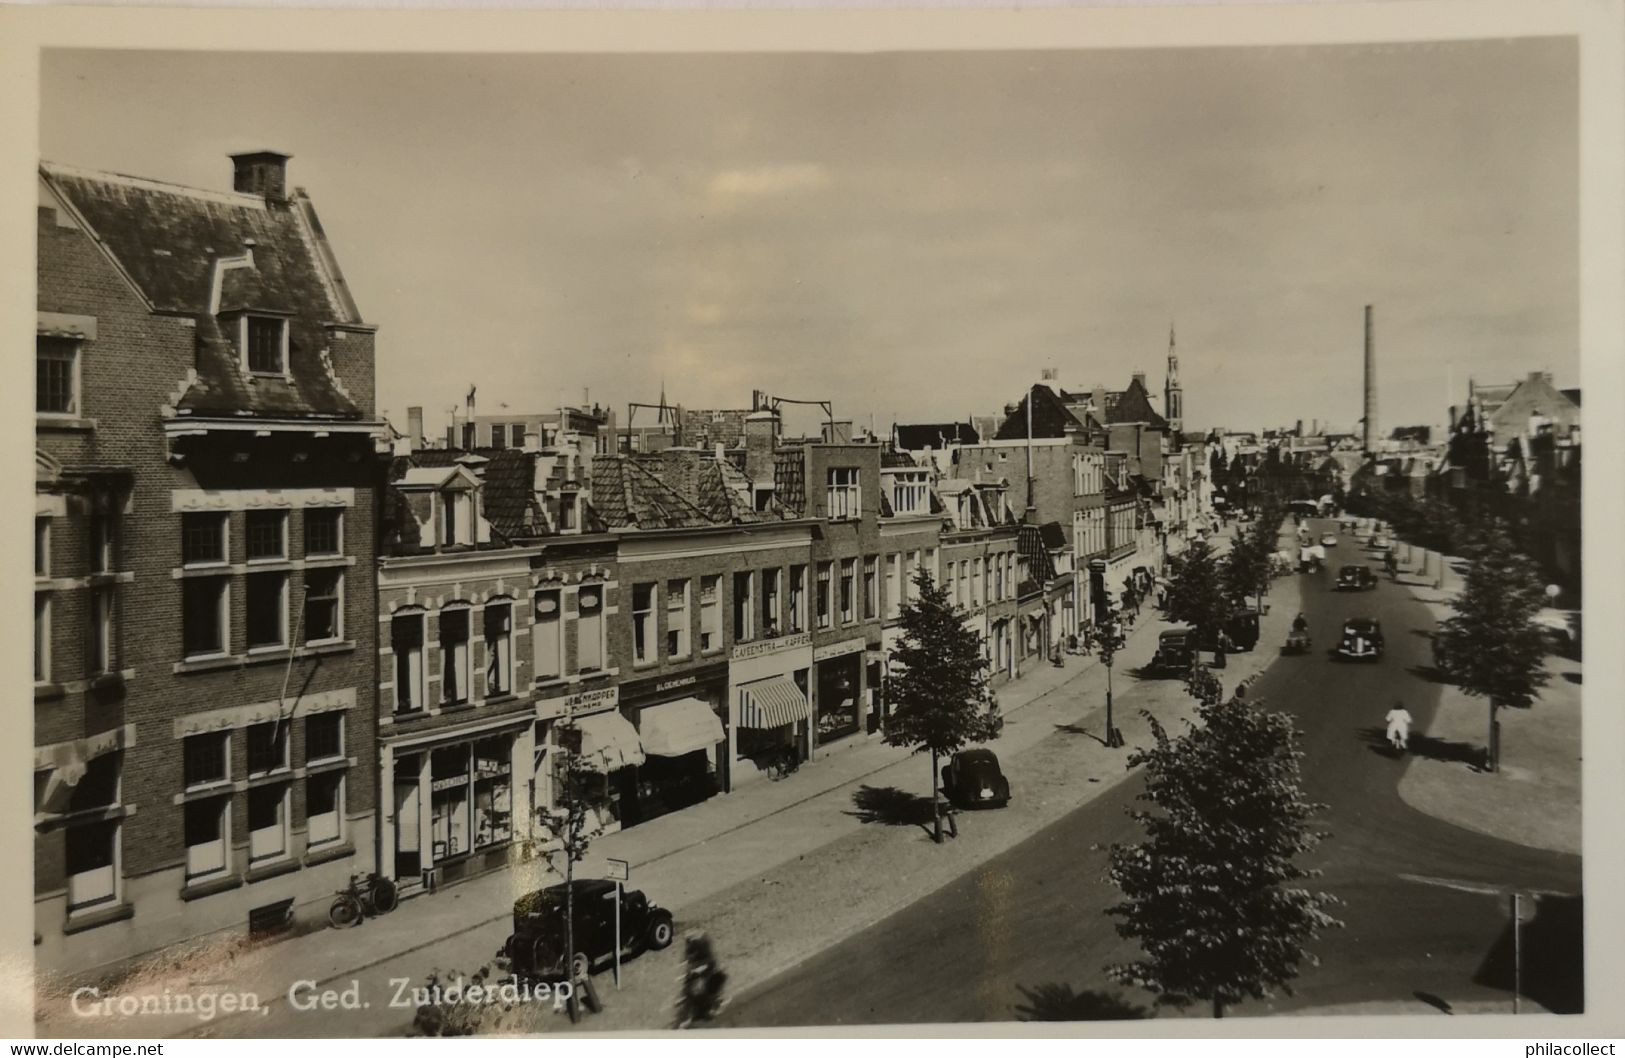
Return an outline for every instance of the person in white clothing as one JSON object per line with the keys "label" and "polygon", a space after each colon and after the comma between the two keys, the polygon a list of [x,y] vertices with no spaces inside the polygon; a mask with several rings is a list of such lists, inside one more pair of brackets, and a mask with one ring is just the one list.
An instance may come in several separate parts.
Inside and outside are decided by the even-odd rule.
{"label": "person in white clothing", "polygon": [[1392,709],[1386,714],[1387,736],[1390,743],[1394,748],[1402,751],[1408,749],[1408,738],[1409,728],[1412,722],[1412,718],[1401,702],[1396,701]]}

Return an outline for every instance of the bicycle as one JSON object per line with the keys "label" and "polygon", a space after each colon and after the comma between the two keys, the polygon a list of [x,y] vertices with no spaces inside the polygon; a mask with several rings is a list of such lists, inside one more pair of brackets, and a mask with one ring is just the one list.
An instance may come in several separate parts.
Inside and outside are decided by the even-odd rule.
{"label": "bicycle", "polygon": [[338,892],[329,910],[329,921],[334,928],[346,928],[359,925],[363,918],[387,913],[398,907],[398,893],[393,881],[370,872],[364,875],[352,874],[346,888]]}

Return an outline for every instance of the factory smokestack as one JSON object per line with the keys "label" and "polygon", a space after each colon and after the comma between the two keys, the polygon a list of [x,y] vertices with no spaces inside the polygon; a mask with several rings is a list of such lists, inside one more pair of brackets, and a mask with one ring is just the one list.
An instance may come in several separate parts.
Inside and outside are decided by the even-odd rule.
{"label": "factory smokestack", "polygon": [[1376,452],[1378,439],[1376,383],[1376,370],[1374,350],[1373,307],[1367,304],[1365,311],[1364,396],[1364,415],[1363,448],[1367,454]]}

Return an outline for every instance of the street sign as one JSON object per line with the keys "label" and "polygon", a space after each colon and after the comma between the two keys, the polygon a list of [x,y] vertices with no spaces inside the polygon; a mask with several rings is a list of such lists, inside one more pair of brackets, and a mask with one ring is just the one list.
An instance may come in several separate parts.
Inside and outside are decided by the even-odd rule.
{"label": "street sign", "polygon": [[630,877],[629,861],[614,859],[607,859],[608,868],[607,875],[608,880],[629,881]]}

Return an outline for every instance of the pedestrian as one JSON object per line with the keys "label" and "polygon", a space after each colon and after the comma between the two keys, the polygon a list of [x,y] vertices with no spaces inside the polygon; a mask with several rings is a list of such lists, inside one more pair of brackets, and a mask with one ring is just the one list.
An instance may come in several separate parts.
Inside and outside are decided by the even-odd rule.
{"label": "pedestrian", "polygon": [[1408,734],[1412,719],[1402,702],[1396,701],[1385,717],[1387,738],[1393,748],[1402,752],[1408,749]]}

